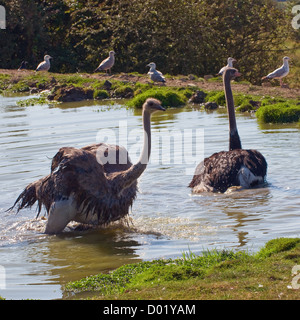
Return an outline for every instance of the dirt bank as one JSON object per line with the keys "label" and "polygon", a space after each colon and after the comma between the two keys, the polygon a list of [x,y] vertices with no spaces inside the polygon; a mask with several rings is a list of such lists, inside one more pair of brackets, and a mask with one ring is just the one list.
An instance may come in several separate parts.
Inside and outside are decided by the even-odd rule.
{"label": "dirt bank", "polygon": [[[281,97],[289,99],[295,99],[300,98],[300,88],[296,89],[282,88],[278,86],[273,86],[267,81],[263,87],[245,83],[234,82],[232,86],[234,91],[237,93],[241,93],[254,95],[267,96]],[[202,79],[190,80],[188,76],[177,76],[175,77],[167,77],[166,86],[173,87],[180,87],[195,86],[207,91],[216,90],[223,90],[223,86],[222,82],[208,81]],[[108,75],[100,73],[93,74],[82,73],[78,74],[73,74],[74,75],[80,76],[85,79],[91,78],[92,80],[96,79],[100,81],[113,79],[125,82],[136,83],[136,82],[145,83],[150,83],[149,79],[146,75],[124,74],[125,73]],[[6,69],[0,69],[0,74],[6,74],[11,76],[9,82],[16,83],[30,76],[34,76],[36,74],[31,70],[25,70],[21,71]],[[45,76],[54,79],[64,76],[64,75],[50,72],[45,74]],[[71,76],[72,74],[64,74],[67,76]]]}

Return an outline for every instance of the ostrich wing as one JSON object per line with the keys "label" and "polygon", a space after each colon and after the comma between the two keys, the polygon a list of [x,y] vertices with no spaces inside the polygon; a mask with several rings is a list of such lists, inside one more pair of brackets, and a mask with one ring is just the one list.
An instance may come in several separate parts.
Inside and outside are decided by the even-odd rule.
{"label": "ostrich wing", "polygon": [[[107,144],[95,144],[79,149],[68,147],[61,148],[53,158],[51,166],[51,173],[47,176],[29,184],[19,196],[11,209],[17,205],[17,211],[27,207],[31,207],[38,200],[38,215],[44,205],[48,213],[52,204],[58,201],[65,200],[72,196],[76,202],[78,213],[97,215],[99,224],[105,224],[120,219],[126,215],[136,196],[137,187],[137,183],[123,191],[121,196],[118,196],[118,185],[112,185],[110,181],[110,176],[118,174],[117,170],[121,168],[127,168],[131,166],[130,160],[127,164],[118,165],[110,164],[101,165],[97,160],[96,155],[97,148],[107,148]],[[118,146],[109,146],[111,148],[115,147],[117,156],[120,149]]]}
{"label": "ostrich wing", "polygon": [[267,165],[263,156],[257,150],[244,150],[240,149],[238,150],[224,151],[216,153],[209,157],[204,159],[204,161],[199,164],[196,169],[195,174],[189,186],[192,188],[199,186],[200,191],[212,191],[225,192],[230,187],[239,185],[238,177],[238,173],[243,166],[248,168],[254,175],[258,176],[265,177]]}

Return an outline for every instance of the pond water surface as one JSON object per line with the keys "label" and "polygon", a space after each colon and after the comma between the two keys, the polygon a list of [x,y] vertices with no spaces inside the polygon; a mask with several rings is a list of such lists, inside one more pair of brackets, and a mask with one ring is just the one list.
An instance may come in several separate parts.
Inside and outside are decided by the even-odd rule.
{"label": "pond water surface", "polygon": [[[55,107],[40,105],[32,107],[20,107],[15,104],[22,97],[0,97],[0,180],[1,184],[0,205],[0,264],[1,268],[0,295],[8,299],[22,299],[26,298],[49,299],[64,297],[63,286],[68,282],[90,275],[108,271],[128,263],[158,258],[176,258],[188,251],[198,254],[207,249],[225,249],[258,251],[268,240],[279,237],[300,237],[300,131],[298,125],[260,125],[254,116],[237,115],[238,127],[244,149],[255,148],[262,152],[268,162],[268,186],[262,188],[224,194],[212,194],[192,195],[188,187],[194,168],[203,156],[208,156],[215,152],[228,149],[228,121],[225,109],[209,113],[191,106],[179,109],[169,109],[155,114],[152,123],[153,150],[150,162],[139,183],[140,191],[132,208],[131,220],[127,226],[115,225],[107,228],[76,231],[71,224],[62,235],[43,235],[45,220],[42,215],[37,220],[35,208],[23,210],[19,213],[6,211],[27,184],[49,173],[52,158],[61,146],[79,147],[98,142],[107,135],[109,143],[125,144],[133,161],[137,160],[142,134],[141,112],[124,107],[121,102],[99,104],[92,102],[65,104]],[[199,159],[195,162],[195,153]]]}

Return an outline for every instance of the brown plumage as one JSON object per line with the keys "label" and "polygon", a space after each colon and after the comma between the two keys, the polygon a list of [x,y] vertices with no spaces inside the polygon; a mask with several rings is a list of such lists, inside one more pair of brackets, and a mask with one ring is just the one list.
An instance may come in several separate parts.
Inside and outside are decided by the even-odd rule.
{"label": "brown plumage", "polygon": [[[80,149],[69,147],[60,148],[58,152],[52,159],[50,174],[28,185],[19,196],[11,209],[17,205],[17,211],[31,206],[38,202],[38,216],[44,205],[48,214],[48,218],[45,233],[60,233],[71,220],[83,223],[104,225],[122,218],[128,214],[137,193],[137,180],[146,168],[151,150],[151,140],[150,119],[153,112],[163,109],[159,100],[148,98],[143,106],[144,146],[140,158],[136,164],[132,165],[126,149],[118,146],[101,143],[89,145]],[[105,161],[110,154],[115,161],[111,163]]]}
{"label": "brown plumage", "polygon": [[236,124],[235,112],[234,108],[233,97],[230,84],[231,80],[240,75],[236,69],[232,68],[227,68],[223,74],[223,78],[229,121],[229,151],[223,151],[216,153],[205,159],[197,166],[192,180],[189,185],[194,193],[209,192],[224,192],[229,188],[233,186],[240,186],[246,188],[250,188],[263,183],[267,173],[267,163],[261,152],[254,150],[246,150],[242,149],[241,143]]}

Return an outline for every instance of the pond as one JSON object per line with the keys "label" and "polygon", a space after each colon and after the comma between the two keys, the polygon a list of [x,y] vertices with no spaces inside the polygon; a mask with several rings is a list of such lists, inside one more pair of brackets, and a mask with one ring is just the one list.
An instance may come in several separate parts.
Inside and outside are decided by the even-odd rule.
{"label": "pond", "polygon": [[90,275],[108,271],[125,264],[158,258],[176,258],[189,251],[198,254],[208,249],[225,249],[258,251],[268,240],[279,237],[300,237],[300,231],[300,129],[295,125],[260,125],[254,115],[236,115],[243,148],[257,148],[268,160],[268,182],[267,187],[224,194],[210,194],[192,195],[188,186],[194,169],[203,156],[208,156],[215,152],[228,149],[228,120],[225,108],[211,113],[189,105],[179,109],[169,109],[165,112],[157,112],[152,119],[152,153],[150,162],[139,182],[139,193],[134,203],[128,224],[78,231],[71,225],[60,235],[45,235],[43,231],[45,224],[44,211],[37,220],[35,207],[23,210],[17,214],[13,211],[6,212],[26,185],[49,173],[51,159],[61,146],[81,147],[101,140],[126,146],[133,162],[137,160],[142,140],[142,120],[141,111],[126,108],[121,102],[88,102],[65,104],[54,107],[43,105],[28,107],[17,107],[16,101],[25,97],[0,97],[0,142],[1,148],[0,178],[1,184],[0,207],[0,262],[1,270],[0,295],[8,299],[51,299],[64,297],[63,286],[68,282]]}

